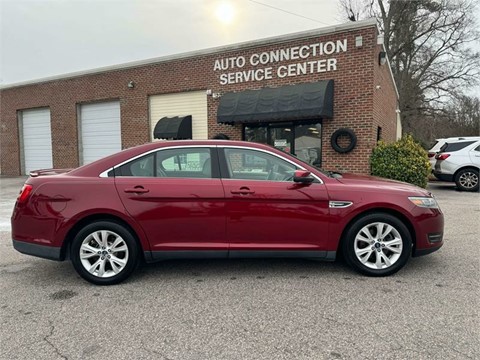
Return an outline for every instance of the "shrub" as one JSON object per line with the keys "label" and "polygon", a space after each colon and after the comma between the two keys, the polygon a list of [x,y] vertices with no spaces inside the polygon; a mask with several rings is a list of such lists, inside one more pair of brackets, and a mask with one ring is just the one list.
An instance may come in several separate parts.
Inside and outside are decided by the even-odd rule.
{"label": "shrub", "polygon": [[406,182],[425,188],[427,184],[428,179],[431,169],[428,159],[427,151],[423,149],[421,145],[415,141],[411,135],[406,135],[401,139],[394,143],[387,144],[381,141],[377,145],[373,150],[370,160],[372,175],[396,180]]}

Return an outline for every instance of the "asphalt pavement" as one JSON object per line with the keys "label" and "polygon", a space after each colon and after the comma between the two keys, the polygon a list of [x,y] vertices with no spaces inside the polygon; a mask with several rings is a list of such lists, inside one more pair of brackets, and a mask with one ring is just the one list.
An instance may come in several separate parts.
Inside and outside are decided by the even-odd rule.
{"label": "asphalt pavement", "polygon": [[411,259],[405,268],[393,276],[384,278],[370,278],[358,275],[343,264],[298,260],[246,260],[170,261],[143,267],[125,282],[117,286],[101,287],[88,284],[76,274],[70,262],[56,262],[23,255],[14,250],[11,243],[9,219],[14,202],[24,178],[0,178],[0,359],[339,359],[478,359],[480,352],[479,300],[480,290],[480,194],[458,192],[453,185],[438,183],[429,185],[445,214],[445,245],[441,250],[428,256]]}

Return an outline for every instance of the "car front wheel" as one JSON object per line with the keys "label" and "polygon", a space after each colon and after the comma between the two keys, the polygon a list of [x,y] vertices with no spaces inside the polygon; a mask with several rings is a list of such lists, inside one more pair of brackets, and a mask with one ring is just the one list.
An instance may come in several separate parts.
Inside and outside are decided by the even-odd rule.
{"label": "car front wheel", "polygon": [[462,191],[479,191],[479,174],[478,170],[472,169],[462,169],[456,174],[455,178],[455,182],[458,189]]}
{"label": "car front wheel", "polygon": [[346,261],[351,267],[359,272],[369,276],[387,276],[393,274],[402,268],[407,262],[411,252],[412,240],[409,232],[403,222],[396,217],[389,214],[381,213],[377,213],[367,215],[355,221],[348,229],[343,240],[343,251]]}
{"label": "car front wheel", "polygon": [[123,226],[117,223],[109,221],[96,221],[86,226],[78,232],[73,240],[71,248],[71,258],[75,269],[81,277],[92,283],[99,285],[111,285],[119,283],[123,281],[130,276],[137,266],[138,260],[138,247],[136,242],[130,231]]}

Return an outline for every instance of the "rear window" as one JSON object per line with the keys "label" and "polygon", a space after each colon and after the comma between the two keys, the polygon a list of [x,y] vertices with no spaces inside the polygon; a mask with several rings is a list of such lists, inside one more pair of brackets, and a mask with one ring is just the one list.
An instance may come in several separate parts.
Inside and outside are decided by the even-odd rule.
{"label": "rear window", "polygon": [[438,140],[436,141],[435,142],[430,148],[430,151],[434,152],[437,148],[439,144],[439,141]]}
{"label": "rear window", "polygon": [[460,150],[474,143],[476,141],[466,141],[466,142],[446,143],[441,147],[439,152],[452,152]]}

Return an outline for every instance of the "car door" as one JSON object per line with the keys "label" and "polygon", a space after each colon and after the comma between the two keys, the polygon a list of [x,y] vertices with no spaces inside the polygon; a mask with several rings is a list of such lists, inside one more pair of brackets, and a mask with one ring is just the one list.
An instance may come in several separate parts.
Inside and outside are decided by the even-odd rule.
{"label": "car door", "polygon": [[215,147],[197,147],[174,147],[162,149],[137,158],[120,166],[115,169],[115,182],[118,193],[127,211],[143,228],[150,242],[153,257],[192,257],[197,256],[226,257],[228,248],[225,231],[225,204],[224,193],[219,174],[217,153]]}
{"label": "car door", "polygon": [[[469,152],[471,162],[478,167],[480,167],[480,145],[477,146]],[[478,145],[478,142],[477,143]]]}
{"label": "car door", "polygon": [[317,179],[312,184],[300,184],[293,181],[293,171],[302,168],[288,160],[268,151],[239,147],[218,147],[222,166],[222,182],[225,190],[227,225],[227,235],[230,245],[230,256],[257,256],[269,250],[269,256],[306,256],[310,255],[321,257],[326,254],[325,250],[329,231],[328,224],[329,212],[327,191],[323,183]]}

